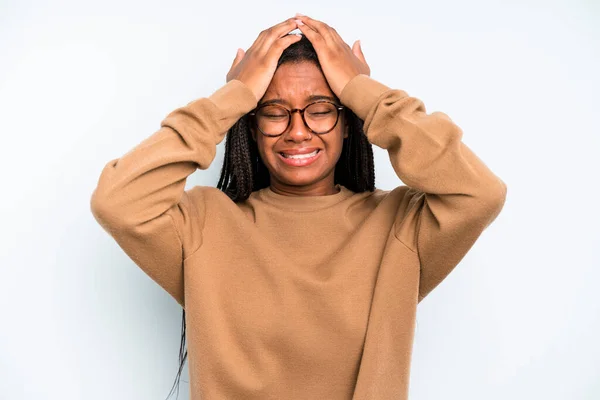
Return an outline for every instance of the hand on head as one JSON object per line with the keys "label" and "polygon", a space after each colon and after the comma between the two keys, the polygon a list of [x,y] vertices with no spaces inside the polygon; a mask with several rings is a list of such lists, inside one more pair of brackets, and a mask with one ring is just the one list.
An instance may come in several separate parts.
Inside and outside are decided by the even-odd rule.
{"label": "hand on head", "polygon": [[290,18],[261,32],[255,41],[246,52],[239,49],[229,72],[226,77],[227,82],[233,79],[239,80],[248,86],[254,93],[258,102],[266,91],[276,70],[278,61],[283,51],[291,44],[301,39],[300,35],[286,35],[291,31],[297,28],[297,24],[294,18]]}
{"label": "hand on head", "polygon": [[344,86],[354,77],[359,74],[370,75],[370,69],[367,64],[359,42],[355,42],[352,48],[343,41],[335,29],[322,22],[297,14],[295,18],[290,18],[261,32],[255,41],[246,52],[239,48],[226,79],[227,83],[233,79],[239,80],[248,86],[254,93],[258,101],[263,97],[270,83],[277,68],[277,63],[281,55],[286,48],[301,39],[300,35],[287,35],[290,31],[298,29],[308,38],[315,49],[325,77],[332,91],[339,97]]}
{"label": "hand on head", "polygon": [[365,59],[362,49],[358,40],[353,44],[352,48],[346,43],[342,39],[335,29],[324,23],[306,16],[297,14],[296,19],[298,25],[298,29],[308,38],[315,49],[324,74],[332,91],[339,97],[343,89],[348,82],[357,75],[361,74],[370,75],[370,69]]}

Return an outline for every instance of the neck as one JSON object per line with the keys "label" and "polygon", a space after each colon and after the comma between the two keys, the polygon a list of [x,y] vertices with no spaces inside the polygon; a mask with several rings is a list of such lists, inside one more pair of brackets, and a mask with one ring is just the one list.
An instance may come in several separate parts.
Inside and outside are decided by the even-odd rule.
{"label": "neck", "polygon": [[333,179],[327,179],[308,185],[291,185],[272,179],[271,178],[270,187],[273,192],[281,195],[292,196],[324,196],[339,193],[339,190],[334,183]]}

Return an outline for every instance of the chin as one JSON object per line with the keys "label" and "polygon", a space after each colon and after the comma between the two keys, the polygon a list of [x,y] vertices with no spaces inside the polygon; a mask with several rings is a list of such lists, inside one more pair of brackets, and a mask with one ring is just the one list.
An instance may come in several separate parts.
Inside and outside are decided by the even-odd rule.
{"label": "chin", "polygon": [[279,156],[272,153],[268,155],[266,166],[269,171],[272,180],[284,185],[296,187],[308,187],[320,183],[334,173],[335,165],[331,165],[328,161],[331,159],[328,154],[323,152],[319,158],[309,165],[301,166],[295,166],[287,165]]}
{"label": "chin", "polygon": [[317,183],[321,181],[324,177],[320,175],[304,173],[299,173],[295,174],[275,175],[275,179],[284,184],[291,186],[309,186]]}

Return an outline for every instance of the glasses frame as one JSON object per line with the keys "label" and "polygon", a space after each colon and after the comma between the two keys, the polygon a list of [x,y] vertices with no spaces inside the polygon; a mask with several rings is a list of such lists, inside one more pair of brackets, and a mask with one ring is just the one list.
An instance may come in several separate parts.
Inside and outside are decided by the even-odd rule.
{"label": "glasses frame", "polygon": [[[310,132],[315,134],[320,135],[326,134],[332,131],[337,125],[341,113],[345,108],[345,107],[334,102],[327,100],[318,100],[307,104],[303,109],[295,108],[290,110],[286,107],[282,105],[269,103],[261,105],[248,114],[253,117],[255,124],[257,128],[264,136],[271,137],[278,137],[283,135],[288,129],[291,123],[292,119],[292,114],[296,112],[300,113],[302,120],[304,124]],[[312,105],[319,103],[329,103],[335,106],[337,113],[336,120],[332,128],[324,132],[316,132],[309,127],[305,119],[304,113],[306,109]],[[286,110],[288,114],[288,122],[286,127],[281,133],[276,135],[268,134],[262,131],[259,126],[256,119],[256,115],[258,111],[262,108],[268,106],[277,106]]]}

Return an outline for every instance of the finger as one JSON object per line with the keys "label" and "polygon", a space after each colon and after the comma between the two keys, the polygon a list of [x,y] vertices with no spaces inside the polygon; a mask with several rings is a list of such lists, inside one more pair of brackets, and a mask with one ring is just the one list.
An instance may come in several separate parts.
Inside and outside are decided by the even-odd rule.
{"label": "finger", "polygon": [[361,47],[360,40],[358,40],[353,44],[352,49],[353,54],[363,62],[366,64],[366,60],[363,52]]}
{"label": "finger", "polygon": [[[321,21],[304,16],[306,20],[311,28],[315,30],[325,38],[334,40],[337,42],[350,48],[344,41],[339,34],[336,29],[329,25]],[[301,21],[303,19],[298,19]]]}
{"label": "finger", "polygon": [[298,24],[298,28],[302,33],[304,35],[308,38],[312,45],[318,47],[324,40],[324,38],[317,32],[311,28],[307,25],[302,23],[303,24]]}
{"label": "finger", "polygon": [[241,61],[246,53],[240,48],[238,48],[236,54],[229,71],[226,76],[226,82],[228,82],[231,80],[231,76],[232,72]]}
{"label": "finger", "polygon": [[274,29],[278,29],[281,26],[286,24],[290,22],[294,18],[289,18],[273,26],[263,30],[260,32],[254,44],[253,45],[255,48],[263,44],[263,43],[266,38]]}
{"label": "finger", "polygon": [[284,50],[292,44],[300,40],[302,36],[294,34],[289,34],[276,40],[273,44],[270,49],[270,55],[271,55],[278,60]]}
{"label": "finger", "polygon": [[365,68],[365,72],[364,73],[369,76],[371,71],[366,59],[362,50],[362,46],[360,40],[357,40],[353,45],[352,50],[353,54],[363,63]]}
{"label": "finger", "polygon": [[284,36],[293,30],[297,28],[297,23],[295,22],[295,18],[290,18],[276,25],[261,32],[259,36],[260,41],[257,47],[268,51],[274,41]]}
{"label": "finger", "polygon": [[270,32],[271,32],[274,37],[275,35],[278,39],[279,38],[284,36],[292,30],[296,29],[296,19],[294,18],[289,18],[270,28]]}
{"label": "finger", "polygon": [[[298,20],[298,26],[301,31],[306,35],[313,45],[314,46],[316,42],[318,47],[321,42],[325,43],[329,46],[336,45],[344,48],[348,50],[351,50],[350,46],[344,41],[334,29],[326,25],[327,27],[327,32],[329,32],[328,38],[321,36],[322,29],[319,33],[308,25],[304,24],[301,20]],[[301,28],[301,24],[306,28],[305,32]],[[311,37],[311,35],[314,31],[314,33]]]}
{"label": "finger", "polygon": [[301,21],[315,31],[325,38],[328,39],[332,38],[332,28],[325,23],[311,18],[307,16],[301,15],[297,15],[296,19]]}
{"label": "finger", "polygon": [[240,48],[238,48],[237,52],[230,69],[233,69],[243,58],[245,54],[244,50],[243,50]]}
{"label": "finger", "polygon": [[350,46],[343,40],[339,34],[336,29],[321,21],[316,20],[306,16],[301,15],[297,15],[298,22],[304,23],[306,21],[306,25],[310,27],[314,30],[318,32],[327,42],[331,43],[335,43],[349,50],[350,50]]}

